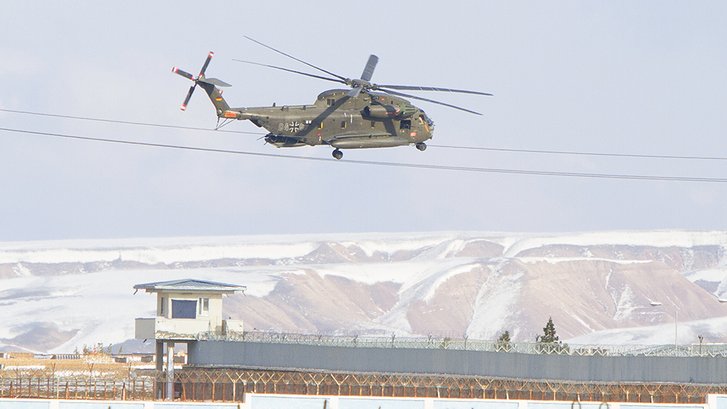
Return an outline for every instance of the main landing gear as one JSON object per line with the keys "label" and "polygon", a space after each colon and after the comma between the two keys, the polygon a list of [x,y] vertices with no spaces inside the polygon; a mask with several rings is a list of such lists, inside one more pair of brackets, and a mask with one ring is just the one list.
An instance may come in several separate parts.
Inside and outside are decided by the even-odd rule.
{"label": "main landing gear", "polygon": [[416,143],[415,146],[419,151],[425,151],[427,147],[427,145],[423,142],[418,142],[420,143]]}
{"label": "main landing gear", "polygon": [[332,153],[332,155],[336,160],[340,160],[343,156],[343,152],[340,150],[339,149],[335,149]]}

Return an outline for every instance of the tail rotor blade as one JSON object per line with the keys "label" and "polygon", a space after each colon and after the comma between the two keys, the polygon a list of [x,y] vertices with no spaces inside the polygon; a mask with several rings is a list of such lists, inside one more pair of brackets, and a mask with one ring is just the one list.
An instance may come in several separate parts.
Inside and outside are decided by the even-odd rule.
{"label": "tail rotor blade", "polygon": [[195,89],[197,84],[196,85],[196,81],[195,84],[191,86],[180,108],[183,111],[185,111],[188,104]]}
{"label": "tail rotor blade", "polygon": [[211,60],[214,55],[214,52],[210,51],[208,54],[207,58],[204,63],[200,72],[200,76],[203,76]]}
{"label": "tail rotor blade", "polygon": [[370,55],[362,74],[360,78],[361,79],[365,81],[370,81],[376,66],[379,60],[377,56],[372,54],[373,55]]}
{"label": "tail rotor blade", "polygon": [[172,70],[172,72],[177,74],[190,80],[194,80],[194,76],[191,74],[178,68],[179,67],[173,67]]}

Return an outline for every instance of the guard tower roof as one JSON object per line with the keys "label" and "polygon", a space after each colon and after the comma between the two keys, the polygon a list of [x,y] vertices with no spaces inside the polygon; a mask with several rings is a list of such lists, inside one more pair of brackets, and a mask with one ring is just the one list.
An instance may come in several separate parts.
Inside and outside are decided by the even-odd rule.
{"label": "guard tower roof", "polygon": [[134,290],[144,290],[148,292],[173,291],[178,292],[204,292],[228,294],[245,291],[246,287],[231,284],[193,279],[176,280],[138,284],[134,286]]}

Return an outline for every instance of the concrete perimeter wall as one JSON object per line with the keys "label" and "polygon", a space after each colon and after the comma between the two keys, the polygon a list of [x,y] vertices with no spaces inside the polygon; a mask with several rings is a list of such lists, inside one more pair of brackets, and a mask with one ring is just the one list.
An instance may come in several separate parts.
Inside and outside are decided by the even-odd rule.
{"label": "concrete perimeter wall", "polygon": [[249,394],[245,403],[176,402],[128,401],[101,401],[26,399],[0,399],[0,408],[5,409],[283,409],[287,408],[304,409],[321,409],[325,400],[328,409],[368,409],[380,407],[384,409],[576,409],[727,409],[727,395],[710,395],[707,404],[648,404],[626,403],[590,403],[543,401],[473,400],[421,398],[348,397],[338,396],[259,395]]}
{"label": "concrete perimeter wall", "polygon": [[441,374],[496,377],[541,380],[557,380],[587,382],[660,382],[713,384],[727,383],[727,359],[719,357],[666,357],[624,356],[612,357],[533,354],[436,349],[340,347],[293,344],[217,341],[197,341],[189,344],[188,364],[203,367],[211,366],[277,369],[323,370],[328,371],[390,373]]}

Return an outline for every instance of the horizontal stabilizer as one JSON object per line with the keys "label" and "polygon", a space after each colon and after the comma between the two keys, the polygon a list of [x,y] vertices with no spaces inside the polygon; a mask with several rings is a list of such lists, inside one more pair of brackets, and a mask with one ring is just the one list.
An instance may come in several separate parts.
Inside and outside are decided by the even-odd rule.
{"label": "horizontal stabilizer", "polygon": [[201,79],[198,81],[207,83],[220,87],[230,87],[231,85],[219,79],[215,78],[203,78],[205,79]]}

